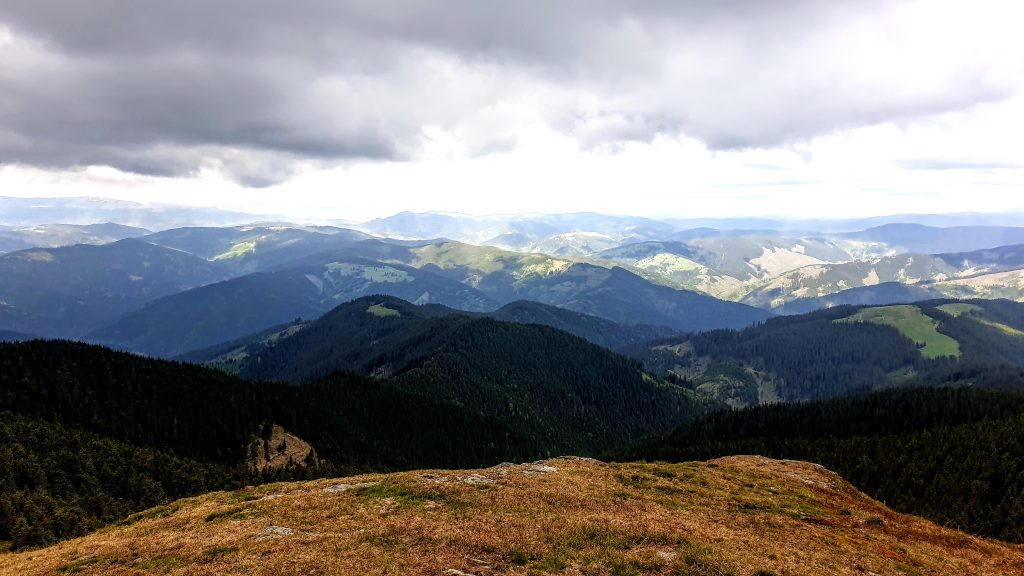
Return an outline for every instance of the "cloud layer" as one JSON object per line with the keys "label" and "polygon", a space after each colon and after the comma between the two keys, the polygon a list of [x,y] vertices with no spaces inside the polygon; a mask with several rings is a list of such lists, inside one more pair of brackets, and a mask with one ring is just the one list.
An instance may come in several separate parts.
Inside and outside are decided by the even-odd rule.
{"label": "cloud layer", "polygon": [[524,126],[540,124],[575,139],[582,149],[616,150],[630,142],[649,142],[659,137],[693,137],[712,150],[778,147],[858,126],[906,121],[1002,100],[1019,91],[1020,46],[997,3],[789,0],[777,2],[746,0],[647,1],[603,0],[459,2],[438,0],[285,2],[262,0],[235,3],[188,0],[154,3],[131,0],[6,0],[0,7],[0,162],[58,169],[101,164],[140,174],[179,176],[213,169],[251,187],[279,183],[301,170],[367,160],[416,160],[430,139],[448,138],[469,155],[485,155],[517,147]]}

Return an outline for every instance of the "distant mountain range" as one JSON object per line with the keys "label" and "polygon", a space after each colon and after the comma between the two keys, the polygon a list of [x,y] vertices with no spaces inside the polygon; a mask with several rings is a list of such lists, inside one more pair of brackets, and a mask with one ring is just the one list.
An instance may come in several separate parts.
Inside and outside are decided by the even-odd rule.
{"label": "distant mountain range", "polygon": [[27,198],[0,196],[0,226],[23,228],[56,223],[71,224],[92,224],[110,222],[153,230],[160,230],[184,226],[223,226],[270,219],[266,216],[226,210],[179,205],[146,204],[94,197]]}
{"label": "distant mountain range", "polygon": [[[980,225],[939,228],[916,223],[887,223],[857,231],[784,231],[777,221],[736,221],[746,229],[681,228],[680,222],[587,213],[480,217],[434,213],[402,213],[350,228],[270,222],[222,227],[197,226],[162,229],[156,233],[124,224],[66,224],[0,229],[0,264],[6,283],[0,287],[0,329],[49,337],[86,337],[114,346],[162,356],[172,356],[234,340],[298,318],[313,319],[342,302],[367,295],[388,294],[419,303],[435,303],[466,311],[491,312],[515,301],[532,301],[609,321],[631,332],[638,325],[679,332],[741,327],[771,317],[846,304],[879,305],[942,297],[1024,299],[1024,228]],[[83,208],[83,219],[93,214],[169,216],[163,208],[91,199],[36,200],[0,199],[14,222],[42,210]],[[615,335],[600,342],[611,347],[627,341]],[[948,222],[979,222],[963,215]],[[941,219],[922,217],[923,222],[944,223]],[[70,244],[100,244],[94,249]]]}
{"label": "distant mountain range", "polygon": [[[778,276],[762,284],[742,297],[740,301],[756,306],[774,309],[796,299],[803,299],[805,309],[812,300],[839,294],[854,288],[863,289],[858,292],[859,303],[885,303],[888,288],[875,286],[894,282],[916,286],[933,294],[954,297],[1000,297],[1018,300],[1024,296],[1020,288],[1020,269],[1024,267],[1024,246],[1015,245],[967,252],[930,255],[905,253],[873,259],[830,264],[809,265]],[[822,306],[827,305],[827,299],[822,301]],[[871,299],[876,292],[878,300]],[[836,301],[844,301],[840,295]]]}
{"label": "distant mountain range", "polygon": [[174,294],[153,302],[86,336],[91,341],[157,356],[169,357],[238,338],[296,318],[314,319],[343,302],[372,294],[389,294],[419,303],[440,303],[458,309],[482,311],[496,308],[497,304],[481,292],[440,275],[402,265],[384,263],[352,257],[336,257],[321,263],[314,263],[267,272],[260,272]]}
{"label": "distant mountain range", "polygon": [[139,237],[150,233],[146,229],[110,223],[81,225],[69,224],[44,224],[20,228],[8,228],[0,227],[0,254],[8,252],[37,247],[49,248],[79,244],[106,244],[122,239]]}
{"label": "distant mountain range", "polygon": [[[771,315],[758,309],[659,284],[620,267],[536,254],[523,254],[451,242],[408,244],[374,240],[350,242],[343,238],[331,252],[319,253],[324,240],[341,236],[305,233],[286,245],[293,254],[304,251],[317,253],[263,271],[165,297],[87,336],[92,341],[158,356],[174,356],[245,336],[298,317],[315,318],[341,302],[368,295],[387,294],[420,304],[433,303],[467,311],[490,311],[517,300],[531,300],[602,318],[625,326],[648,325],[679,332],[748,325]],[[221,248],[232,241],[210,234]],[[213,257],[212,265],[248,255],[226,258]],[[217,250],[194,250],[208,256]],[[273,254],[274,247],[261,254]]]}
{"label": "distant mountain range", "polygon": [[227,275],[216,266],[202,259],[180,251],[158,246],[136,239],[127,239],[99,246],[81,245],[57,248],[37,248],[0,255],[0,328],[47,337],[78,338],[153,300],[191,288],[223,280]]}

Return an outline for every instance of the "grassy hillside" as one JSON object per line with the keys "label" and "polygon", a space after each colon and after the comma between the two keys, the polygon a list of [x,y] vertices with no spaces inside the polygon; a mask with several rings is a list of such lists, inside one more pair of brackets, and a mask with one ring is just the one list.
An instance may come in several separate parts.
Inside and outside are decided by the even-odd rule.
{"label": "grassy hillside", "polygon": [[941,389],[915,388],[813,403],[768,406],[712,414],[683,426],[669,437],[628,458],[640,457],[657,460],[684,461],[736,454],[752,454],[814,461],[837,471],[863,491],[901,511],[918,514],[955,528],[1024,543],[1024,488],[1019,481],[1024,475],[1024,406],[1024,378],[1018,373],[980,375],[976,383],[1016,390],[1015,394],[967,388]]}
{"label": "grassy hillside", "polygon": [[26,576],[59,573],[121,575],[155,572],[172,575],[425,574],[461,574],[732,575],[908,574],[1006,576],[1024,573],[1024,552],[1019,547],[973,537],[895,512],[861,494],[835,474],[812,464],[743,457],[688,464],[610,464],[562,459],[477,470],[412,472],[276,485],[191,498],[137,515],[124,525],[49,548],[2,557],[0,574]]}
{"label": "grassy hillside", "polygon": [[[960,358],[960,346],[956,340],[938,331],[939,322],[933,318],[926,316],[918,306],[906,305],[896,305],[892,306],[863,308],[851,316],[835,321],[837,322],[864,322],[893,327],[919,347],[923,358],[932,359],[946,356]],[[948,307],[939,306],[938,310],[949,311],[948,305],[944,305]]]}

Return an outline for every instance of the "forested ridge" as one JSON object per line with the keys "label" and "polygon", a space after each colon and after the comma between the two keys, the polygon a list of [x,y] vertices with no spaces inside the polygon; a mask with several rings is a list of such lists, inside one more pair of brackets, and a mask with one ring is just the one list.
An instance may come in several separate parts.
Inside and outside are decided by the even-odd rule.
{"label": "forested ridge", "polygon": [[984,380],[1009,392],[965,387],[946,388],[916,387],[810,403],[768,406],[712,413],[681,427],[668,437],[641,450],[617,458],[674,461],[702,460],[729,455],[750,454],[815,462],[832,469],[866,493],[900,511],[920,515],[944,525],[1015,542],[1024,542],[1024,393],[1024,379],[1019,372],[998,371]]}
{"label": "forested ridge", "polygon": [[716,406],[713,402],[697,399],[691,392],[648,376],[639,362],[611,352],[580,338],[547,326],[518,324],[458,313],[438,306],[418,306],[393,297],[373,296],[343,304],[293,334],[250,347],[228,366],[247,378],[307,382],[339,370],[379,376],[406,392],[461,406],[474,413],[515,424],[515,428],[530,437],[543,438],[551,449],[579,453],[592,453],[658,433]]}
{"label": "forested ridge", "polygon": [[[399,358],[405,361],[400,374],[368,376],[336,371],[363,365],[337,364],[300,384],[247,380],[211,368],[143,357],[76,342],[40,341],[0,344],[0,422],[6,443],[0,479],[0,538],[21,547],[73,536],[159,502],[206,491],[277,479],[418,468],[470,468],[570,453],[588,455],[613,446],[624,448],[713,407],[673,385],[648,377],[638,363],[551,328],[521,325],[458,315],[434,318],[435,308],[426,307],[420,331],[407,332],[386,325],[380,334],[353,332],[378,343],[368,368]],[[277,424],[312,445],[318,458],[290,468],[258,474],[245,466],[246,448],[269,423]],[[312,331],[330,344],[319,351],[328,360],[345,353],[341,336]],[[364,304],[360,312],[373,327],[389,320],[368,313]],[[389,349],[379,338],[386,333],[403,335]]]}
{"label": "forested ridge", "polygon": [[[33,545],[80,534],[101,524],[168,499],[260,481],[367,471],[435,467],[462,468],[543,457],[548,447],[496,420],[357,376],[338,374],[301,387],[278,383],[246,382],[218,371],[187,364],[149,359],[76,342],[32,342],[0,345],[0,429],[5,440],[0,468],[0,540],[12,540],[15,546]],[[267,422],[277,423],[312,444],[323,460],[314,468],[299,467],[258,476],[244,467],[245,448]]]}
{"label": "forested ridge", "polygon": [[[929,358],[921,354],[921,344],[910,339],[892,326],[846,320],[863,310],[882,307],[840,306],[803,315],[776,317],[743,330],[718,330],[681,337],[663,339],[628,347],[622,352],[641,361],[653,374],[675,373],[686,386],[694,387],[718,374],[714,371],[750,368],[772,383],[778,400],[792,402],[860,394],[954,370],[963,365],[1002,366],[1024,366],[1024,331],[1024,309],[1023,304],[1003,300],[959,302],[969,308],[964,314],[952,314],[941,307],[958,301],[938,300],[915,303],[925,319],[935,320],[936,332],[957,341],[960,356]],[[746,391],[748,397],[757,398],[756,389]]]}

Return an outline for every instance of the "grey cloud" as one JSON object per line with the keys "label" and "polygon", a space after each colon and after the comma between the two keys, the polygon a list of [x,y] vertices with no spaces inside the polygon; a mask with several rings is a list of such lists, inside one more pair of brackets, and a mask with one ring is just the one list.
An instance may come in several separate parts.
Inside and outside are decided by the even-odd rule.
{"label": "grey cloud", "polygon": [[[459,2],[434,0],[274,1],[222,2],[216,1],[140,2],[136,0],[6,0],[0,7],[0,19],[23,45],[0,47],[0,162],[60,167],[99,163],[150,174],[188,174],[212,164],[247,184],[267,185],[288,177],[292,166],[311,161],[326,163],[354,158],[400,160],[415,158],[427,127],[439,127],[456,133],[475,154],[504,150],[515,144],[516,114],[496,117],[490,112],[503,101],[531,108],[550,126],[576,137],[584,147],[619,146],[626,141],[648,141],[660,134],[692,136],[717,149],[772,146],[855,126],[946,111],[1006,96],[1005,90],[988,82],[983,70],[967,70],[939,88],[889,94],[884,81],[860,86],[827,54],[816,53],[851,16],[879,13],[894,3],[877,0],[759,2],[752,0],[645,1],[605,0]],[[20,50],[40,63],[4,70],[4,51]]]}

